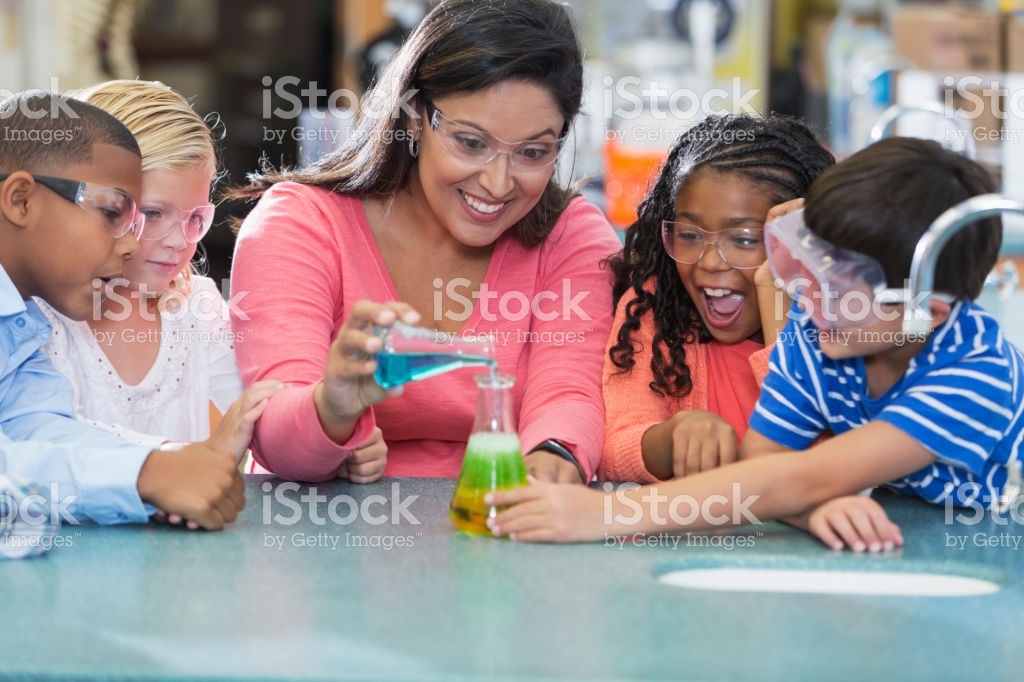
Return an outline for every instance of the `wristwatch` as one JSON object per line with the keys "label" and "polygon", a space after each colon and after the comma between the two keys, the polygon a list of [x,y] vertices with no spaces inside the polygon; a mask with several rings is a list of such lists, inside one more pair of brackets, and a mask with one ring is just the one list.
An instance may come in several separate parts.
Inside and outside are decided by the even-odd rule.
{"label": "wristwatch", "polygon": [[588,482],[584,469],[570,450],[561,442],[555,439],[548,439],[534,447],[526,454],[531,454],[540,450],[546,451],[556,455],[572,463],[577,468],[581,480],[585,486]]}

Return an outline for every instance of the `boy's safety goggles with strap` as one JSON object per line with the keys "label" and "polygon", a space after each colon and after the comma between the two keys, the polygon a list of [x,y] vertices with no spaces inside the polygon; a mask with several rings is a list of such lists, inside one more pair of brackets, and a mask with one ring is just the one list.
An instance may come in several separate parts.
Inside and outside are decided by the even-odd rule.
{"label": "boy's safety goggles with strap", "polygon": [[[766,255],[775,278],[782,281],[785,292],[797,299],[804,312],[819,330],[828,330],[870,326],[881,321],[898,319],[902,314],[892,306],[909,302],[907,289],[889,289],[883,268],[875,259],[862,253],[837,247],[816,235],[804,224],[804,210],[800,209],[785,215],[767,224],[765,228]],[[952,297],[933,292],[932,297],[951,302]]]}

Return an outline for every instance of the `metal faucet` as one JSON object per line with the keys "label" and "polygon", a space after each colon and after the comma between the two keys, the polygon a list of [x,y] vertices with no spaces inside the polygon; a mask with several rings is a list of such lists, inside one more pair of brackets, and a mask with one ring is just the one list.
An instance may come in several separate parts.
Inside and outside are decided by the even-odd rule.
{"label": "metal faucet", "polygon": [[1006,212],[1024,213],[1024,202],[1004,197],[998,194],[986,194],[970,198],[952,207],[937,217],[917,243],[911,266],[908,300],[921,302],[915,306],[908,307],[903,318],[903,331],[907,333],[926,334],[930,331],[931,318],[927,311],[932,292],[936,265],[943,248],[958,230],[979,220]]}
{"label": "metal faucet", "polygon": [[878,141],[888,136],[888,129],[899,119],[903,116],[910,113],[926,113],[942,117],[951,122],[963,133],[962,138],[964,142],[963,153],[972,160],[976,159],[976,147],[970,124],[957,115],[955,110],[951,107],[937,102],[923,100],[913,104],[894,104],[887,108],[879,117],[869,132],[868,145]]}
{"label": "metal faucet", "polygon": [[[930,330],[931,318],[927,313],[934,283],[934,274],[938,259],[943,248],[957,231],[979,220],[1006,212],[1024,213],[1024,202],[1007,198],[997,194],[987,194],[970,198],[945,211],[935,220],[917,244],[911,265],[908,295],[911,302],[921,296],[919,306],[908,306],[903,319],[903,331],[907,333],[927,334]],[[998,509],[1001,514],[1007,513],[1024,492],[1024,478],[1021,471],[1021,461],[1015,460],[1007,463],[1008,477],[998,504]]]}

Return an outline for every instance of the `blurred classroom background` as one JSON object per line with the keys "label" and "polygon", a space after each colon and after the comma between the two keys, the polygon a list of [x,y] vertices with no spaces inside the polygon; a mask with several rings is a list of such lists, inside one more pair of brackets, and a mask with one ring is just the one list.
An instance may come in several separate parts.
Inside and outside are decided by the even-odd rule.
{"label": "blurred classroom background", "polygon": [[[705,114],[741,110],[799,115],[811,120],[841,158],[890,133],[925,136],[975,156],[999,179],[1006,194],[1024,199],[1024,7],[1024,0],[932,1],[854,0],[570,0],[586,50],[587,82],[585,109],[557,171],[567,179],[586,179],[585,191],[618,227],[626,227],[672,139]],[[33,87],[65,91],[114,77],[161,80],[191,98],[202,114],[216,114],[227,133],[220,147],[227,183],[242,183],[263,157],[277,166],[301,163],[331,150],[350,130],[352,107],[429,8],[429,0],[0,0],[0,88],[11,92]],[[220,205],[217,224],[205,241],[211,277],[227,277],[234,238],[225,223],[240,207]],[[1007,217],[1006,257],[1024,256],[1024,226]],[[991,281],[993,291],[1012,291],[1020,281],[1009,265],[1000,265]]]}

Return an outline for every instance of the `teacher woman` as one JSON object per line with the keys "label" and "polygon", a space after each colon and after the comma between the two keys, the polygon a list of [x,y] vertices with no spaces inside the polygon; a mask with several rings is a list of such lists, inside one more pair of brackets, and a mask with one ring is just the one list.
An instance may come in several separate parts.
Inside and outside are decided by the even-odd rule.
{"label": "teacher woman", "polygon": [[[475,370],[459,370],[386,392],[373,379],[380,342],[371,333],[373,324],[387,325],[398,319],[461,335],[493,334],[500,372],[515,376],[514,406],[528,470],[540,480],[584,482],[595,473],[601,454],[604,414],[600,386],[604,349],[610,330],[612,306],[609,274],[599,263],[621,247],[602,212],[554,180],[556,164],[573,162],[561,153],[582,102],[582,57],[578,38],[565,7],[546,0],[450,0],[437,5],[412,34],[361,107],[358,127],[346,146],[309,167],[258,175],[236,196],[258,202],[240,229],[231,273],[237,357],[244,383],[273,378],[291,385],[271,397],[256,430],[252,447],[257,463],[288,480],[319,481],[342,475],[363,483],[381,476],[457,477],[476,411]],[[382,449],[363,446],[379,427],[387,444],[386,469]]]}

